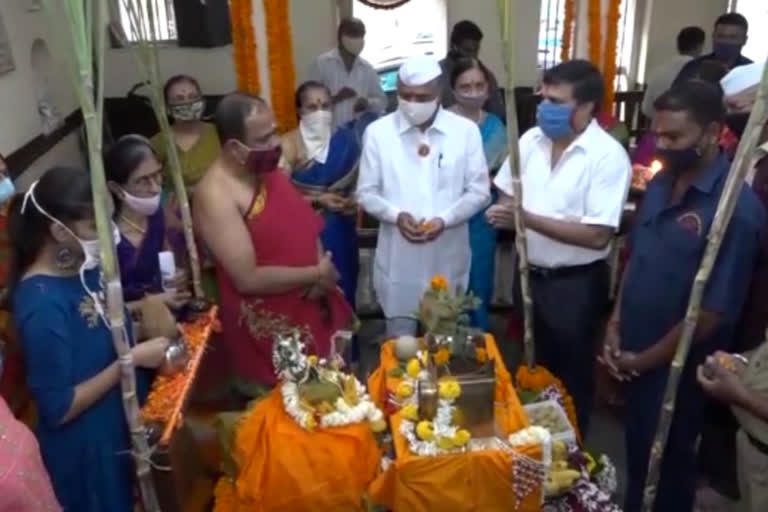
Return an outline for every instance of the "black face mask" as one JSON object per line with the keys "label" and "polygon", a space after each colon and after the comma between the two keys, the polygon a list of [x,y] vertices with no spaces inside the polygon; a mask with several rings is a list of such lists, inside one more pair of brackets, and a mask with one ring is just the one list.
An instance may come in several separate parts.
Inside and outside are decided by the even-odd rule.
{"label": "black face mask", "polygon": [[679,172],[696,168],[702,157],[702,152],[695,143],[690,147],[682,149],[656,148],[656,158],[662,162],[663,168],[675,172]]}
{"label": "black face mask", "polygon": [[750,113],[738,113],[734,114],[729,114],[726,118],[725,122],[731,132],[733,132],[738,138],[742,138],[749,118]]}

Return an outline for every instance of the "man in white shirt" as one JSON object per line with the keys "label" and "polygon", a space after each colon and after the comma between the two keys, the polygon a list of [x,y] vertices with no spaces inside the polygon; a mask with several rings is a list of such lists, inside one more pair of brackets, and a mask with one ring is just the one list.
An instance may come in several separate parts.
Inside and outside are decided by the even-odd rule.
{"label": "man in white shirt", "polygon": [[702,54],[706,35],[705,31],[697,26],[690,26],[681,30],[677,37],[677,44],[678,54],[656,68],[650,73],[647,87],[642,104],[642,112],[646,117],[651,118],[654,112],[653,102],[667,90],[668,90],[679,73],[686,64]]}
{"label": "man in white shirt", "polygon": [[382,89],[379,77],[372,65],[360,57],[364,44],[366,29],[362,21],[354,18],[348,18],[341,21],[338,31],[338,46],[316,58],[310,71],[310,79],[322,83],[331,91],[333,104],[334,126],[338,127],[358,118],[367,112],[379,115],[385,111],[388,102]]}
{"label": "man in white shirt", "polygon": [[[534,316],[534,331],[537,361],[562,379],[574,399],[582,434],[587,430],[594,397],[595,346],[598,341],[607,309],[609,274],[606,261],[614,235],[619,225],[630,183],[631,165],[626,152],[618,142],[600,127],[593,117],[603,98],[603,81],[598,69],[585,60],[571,60],[548,70],[544,74],[536,126],[520,138],[523,220],[526,232]],[[502,193],[501,201],[487,211],[488,218],[496,227],[510,229],[514,228],[511,204],[513,193],[509,159],[493,181]]]}
{"label": "man in white shirt", "polygon": [[357,188],[358,203],[380,222],[373,274],[374,288],[387,320],[387,335],[415,334],[418,326],[415,315],[421,297],[434,273],[444,275],[451,285],[467,287],[471,256],[467,221],[489,203],[490,185],[480,132],[476,124],[444,109],[439,105],[441,68],[433,57],[417,56],[408,59],[399,70],[398,89],[399,107],[397,111],[371,124],[366,131]]}

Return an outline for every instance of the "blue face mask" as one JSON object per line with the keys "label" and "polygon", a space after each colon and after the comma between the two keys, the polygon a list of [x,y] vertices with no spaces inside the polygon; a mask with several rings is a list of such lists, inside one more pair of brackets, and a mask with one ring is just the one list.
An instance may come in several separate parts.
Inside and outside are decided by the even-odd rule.
{"label": "blue face mask", "polygon": [[7,177],[0,179],[0,204],[4,203],[10,199],[15,193],[15,187],[11,179]]}
{"label": "blue face mask", "polygon": [[574,108],[568,105],[554,103],[545,100],[538,105],[537,112],[537,124],[545,135],[552,140],[557,140],[573,135],[573,129],[571,125],[571,121]]}
{"label": "blue face mask", "polygon": [[713,46],[713,50],[715,55],[719,60],[724,61],[730,61],[737,58],[740,54],[743,45],[732,43],[719,43],[715,42]]}

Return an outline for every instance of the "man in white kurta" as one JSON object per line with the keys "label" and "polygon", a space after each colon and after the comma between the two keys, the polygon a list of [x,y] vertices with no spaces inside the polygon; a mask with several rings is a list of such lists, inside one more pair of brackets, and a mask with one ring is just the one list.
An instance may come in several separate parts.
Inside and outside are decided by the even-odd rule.
{"label": "man in white kurta", "polygon": [[398,110],[371,124],[366,131],[357,189],[358,201],[365,211],[380,221],[373,273],[374,288],[387,320],[387,334],[393,336],[416,333],[417,325],[415,317],[419,301],[434,274],[446,276],[452,286],[467,287],[471,258],[467,221],[490,201],[490,186],[481,137],[477,125],[439,106],[441,68],[437,61],[427,56],[417,56],[406,61],[399,71],[398,90]]}

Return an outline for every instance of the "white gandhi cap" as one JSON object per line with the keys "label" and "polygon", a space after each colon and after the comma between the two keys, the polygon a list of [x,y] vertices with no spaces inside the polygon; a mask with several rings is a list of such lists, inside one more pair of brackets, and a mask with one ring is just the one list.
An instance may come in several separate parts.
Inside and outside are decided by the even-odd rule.
{"label": "white gandhi cap", "polygon": [[408,58],[399,69],[399,79],[404,85],[413,87],[424,85],[432,81],[441,76],[442,72],[441,68],[437,60],[433,57],[426,55],[419,55]]}
{"label": "white gandhi cap", "polygon": [[720,84],[724,92],[724,96],[732,96],[738,94],[759,84],[765,67],[766,63],[754,63],[746,65],[740,66],[733,69],[721,79]]}

